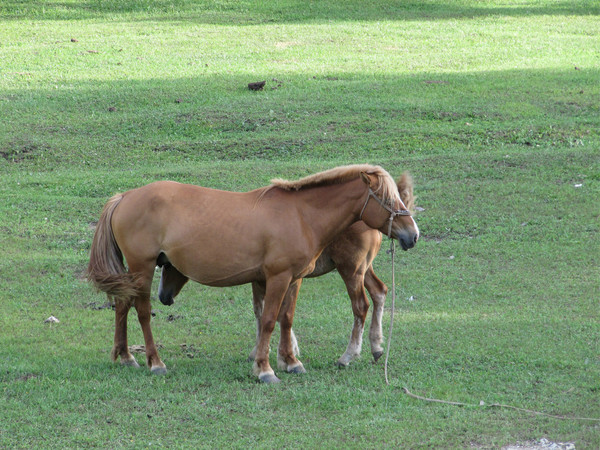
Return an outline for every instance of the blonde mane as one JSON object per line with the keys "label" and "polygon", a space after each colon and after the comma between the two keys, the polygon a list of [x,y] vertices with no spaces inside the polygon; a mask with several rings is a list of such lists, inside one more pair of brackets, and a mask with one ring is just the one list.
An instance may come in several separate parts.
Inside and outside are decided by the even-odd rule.
{"label": "blonde mane", "polygon": [[377,177],[378,181],[375,191],[382,201],[393,206],[399,197],[398,187],[389,173],[379,166],[375,166],[366,164],[359,165],[350,165],[337,167],[305,177],[295,181],[290,181],[282,179],[275,179],[271,180],[272,185],[268,189],[276,187],[289,191],[295,190],[295,191],[322,186],[338,184],[353,180],[360,177],[363,172]]}

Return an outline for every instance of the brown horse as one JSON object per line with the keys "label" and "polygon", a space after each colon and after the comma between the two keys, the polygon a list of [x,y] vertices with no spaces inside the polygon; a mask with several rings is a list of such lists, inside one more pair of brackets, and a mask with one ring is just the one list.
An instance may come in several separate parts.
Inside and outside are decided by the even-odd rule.
{"label": "brown horse", "polygon": [[[364,326],[369,304],[365,291],[369,292],[374,305],[369,334],[372,355],[376,362],[383,354],[382,314],[388,287],[375,275],[372,263],[381,246],[382,236],[380,232],[368,227],[364,222],[360,221],[353,224],[339,235],[325,248],[316,262],[314,271],[304,278],[314,278],[328,273],[336,269],[345,283],[351,302],[354,320],[349,342],[345,352],[337,361],[338,366],[346,366],[361,353]],[[397,184],[401,198],[408,210],[412,211],[414,207],[413,180],[409,173],[404,172]],[[259,282],[252,282],[253,303],[257,326],[257,339],[263,306],[264,284]],[[291,336],[295,355],[299,357],[299,349],[292,329]],[[253,361],[256,351],[256,345],[248,358]]]}
{"label": "brown horse", "polygon": [[301,279],[313,271],[320,253],[337,235],[358,220],[397,239],[405,250],[414,246],[419,236],[418,227],[402,202],[392,177],[379,166],[357,165],[336,168],[294,181],[274,180],[273,185],[244,193],[229,192],[165,181],[153,183],[112,197],[104,207],[93,239],[87,276],[97,287],[116,299],[115,336],[112,357],[127,365],[138,365],[127,346],[127,316],[131,305],[135,307],[145,340],[147,363],[153,373],[166,373],[166,367],[159,357],[150,326],[150,291],[155,265],[162,266],[162,273],[159,299],[169,305],[188,279],[210,286],[232,286],[256,281],[265,284],[264,306],[253,370],[262,382],[279,382],[269,363],[269,341],[276,322],[280,322],[281,334],[278,352],[280,363],[288,372],[304,373],[302,364],[293,353],[291,331],[297,293]]}

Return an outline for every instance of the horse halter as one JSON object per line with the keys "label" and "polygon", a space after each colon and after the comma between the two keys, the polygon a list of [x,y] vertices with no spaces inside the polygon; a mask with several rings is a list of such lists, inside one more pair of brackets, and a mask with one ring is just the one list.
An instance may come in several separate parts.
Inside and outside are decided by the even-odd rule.
{"label": "horse halter", "polygon": [[373,190],[369,186],[369,191],[364,205],[362,209],[360,214],[359,219],[362,220],[362,216],[370,199],[370,198],[374,198],[386,211],[390,213],[390,216],[388,220],[388,230],[387,234],[388,238],[391,238],[391,234],[392,224],[395,217],[402,216],[411,216],[410,210],[402,209],[397,210],[392,208],[387,205],[377,196]]}

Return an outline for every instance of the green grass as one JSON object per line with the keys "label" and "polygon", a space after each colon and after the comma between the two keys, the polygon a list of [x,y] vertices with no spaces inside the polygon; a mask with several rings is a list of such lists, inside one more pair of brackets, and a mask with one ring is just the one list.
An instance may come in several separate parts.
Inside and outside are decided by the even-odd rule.
{"label": "green grass", "polygon": [[[596,1],[370,1],[366,2],[114,1],[5,1],[0,7],[0,294],[0,448],[146,447],[213,447],[492,448],[544,439],[574,443],[578,449],[600,447],[599,422],[552,419],[516,411],[421,403],[402,394],[403,385],[416,394],[472,404],[504,403],[551,414],[600,418],[599,216],[600,180],[600,7]],[[110,363],[114,313],[82,278],[96,219],[109,196],[161,178],[241,191],[265,185],[274,177],[294,178],[345,163],[379,163],[396,176],[406,169],[414,175],[422,239],[411,252],[397,254],[398,299],[389,368],[392,386],[385,386],[382,363],[372,364],[366,339],[362,358],[343,371],[333,364],[345,349],[353,318],[341,278],[335,274],[304,282],[294,321],[307,374],[298,377],[278,372],[283,382],[277,386],[258,385],[245,358],[253,346],[254,328],[249,286],[219,289],[189,284],[169,309],[155,300],[154,334],[170,372],[162,378]],[[376,260],[376,271],[389,286],[391,279],[389,257],[383,250]],[[134,312],[129,323],[130,344],[144,343]],[[267,80],[265,91],[250,92],[248,82]],[[42,323],[50,314],[59,318],[59,325]],[[384,327],[387,338],[390,302],[388,297]]]}

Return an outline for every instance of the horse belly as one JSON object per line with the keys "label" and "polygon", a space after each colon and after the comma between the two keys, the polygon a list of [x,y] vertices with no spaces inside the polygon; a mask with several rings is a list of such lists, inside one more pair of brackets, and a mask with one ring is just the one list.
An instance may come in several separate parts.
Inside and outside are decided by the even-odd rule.
{"label": "horse belly", "polygon": [[224,245],[217,247],[203,240],[192,245],[179,245],[175,247],[165,246],[164,252],[171,263],[183,274],[194,281],[206,285],[220,287],[238,285],[264,279],[261,270],[260,258],[257,257],[256,249],[231,249]]}
{"label": "horse belly", "polygon": [[336,264],[331,258],[329,254],[324,251],[319,257],[315,263],[313,270],[305,278],[311,278],[318,277],[322,275],[326,274],[332,271],[336,268]]}
{"label": "horse belly", "polygon": [[250,269],[245,271],[224,276],[221,274],[213,274],[210,276],[206,275],[202,278],[197,279],[191,278],[195,281],[201,284],[214,287],[224,287],[233,286],[250,283],[256,281],[264,281],[264,277],[259,269]]}
{"label": "horse belly", "polygon": [[265,251],[261,234],[247,230],[244,225],[236,221],[221,219],[214,215],[186,217],[179,215],[179,219],[172,222],[166,230],[161,243],[163,251],[174,266],[182,273],[191,279],[202,284],[213,286],[229,286],[243,284],[262,279],[261,269],[264,261]]}

